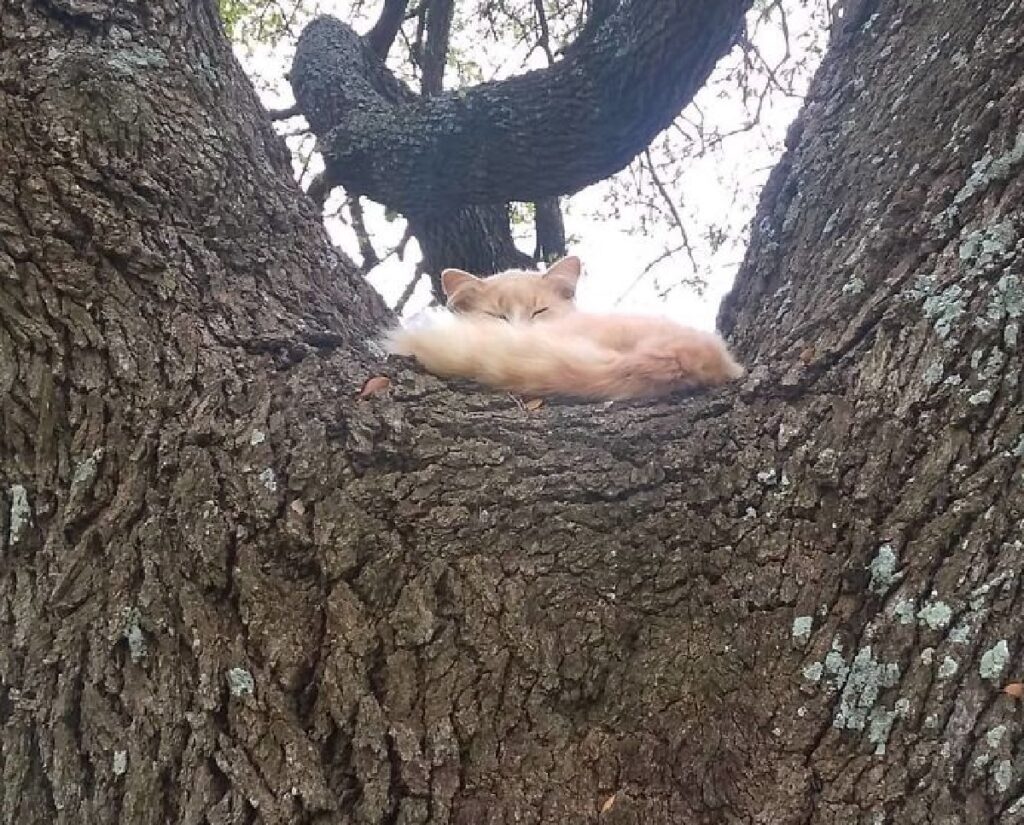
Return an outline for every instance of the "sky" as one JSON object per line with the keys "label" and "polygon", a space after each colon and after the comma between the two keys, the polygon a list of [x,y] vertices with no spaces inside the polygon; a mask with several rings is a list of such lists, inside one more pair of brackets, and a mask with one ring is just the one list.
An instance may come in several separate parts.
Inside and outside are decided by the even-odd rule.
{"label": "sky", "polygon": [[[719,303],[728,290],[742,258],[759,191],[780,156],[786,129],[795,117],[826,40],[827,0],[783,0],[769,19],[752,12],[748,19],[748,35],[755,49],[733,48],[673,127],[652,143],[651,156],[672,205],[670,209],[646,175],[638,180],[635,168],[562,200],[570,253],[580,256],[585,266],[576,302],[589,311],[624,311],[664,315],[693,326],[713,330]],[[472,72],[448,72],[446,87],[458,87],[474,72],[492,80],[544,65],[544,55],[500,44],[479,49],[479,38],[487,34],[466,20],[451,44],[456,58],[472,55]],[[272,46],[235,47],[268,109],[285,108],[293,102],[285,76],[295,42],[287,36]],[[412,240],[402,261],[393,254],[368,274],[369,280],[392,306],[412,278],[419,252]],[[379,254],[394,248],[404,233],[403,220],[386,220],[382,207],[364,200],[367,225]],[[332,217],[343,201],[339,192],[326,202],[325,223],[334,243],[358,261],[359,250],[344,211]],[[320,0],[317,11],[337,14],[363,33],[372,23],[380,3],[365,2],[362,14],[352,14],[352,0]],[[414,319],[430,302],[428,279],[422,278],[406,307],[404,318]],[[293,150],[312,139],[298,135],[305,123],[299,118],[279,123]],[[679,215],[693,254],[665,252],[680,247],[680,227],[667,217],[671,211]],[[296,173],[305,169],[305,180],[322,167],[316,155],[308,165],[297,156]],[[527,251],[533,249],[533,239],[525,236],[520,246]],[[690,286],[696,277],[704,288]]]}

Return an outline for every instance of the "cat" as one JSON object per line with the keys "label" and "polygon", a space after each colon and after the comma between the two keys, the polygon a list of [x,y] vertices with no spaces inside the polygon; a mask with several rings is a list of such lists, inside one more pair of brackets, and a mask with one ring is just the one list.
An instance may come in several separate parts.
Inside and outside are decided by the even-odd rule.
{"label": "cat", "polygon": [[445,378],[467,378],[488,386],[526,396],[563,396],[594,400],[618,400],[659,396],[684,388],[721,385],[742,377],[744,372],[718,335],[686,327],[667,319],[632,315],[596,314],[577,311],[574,301],[582,266],[579,257],[569,255],[542,273],[514,270],[483,279],[459,269],[445,269],[441,278],[449,309],[455,314],[450,322],[413,329],[395,328],[385,337],[385,347],[391,353],[415,358],[426,370]]}

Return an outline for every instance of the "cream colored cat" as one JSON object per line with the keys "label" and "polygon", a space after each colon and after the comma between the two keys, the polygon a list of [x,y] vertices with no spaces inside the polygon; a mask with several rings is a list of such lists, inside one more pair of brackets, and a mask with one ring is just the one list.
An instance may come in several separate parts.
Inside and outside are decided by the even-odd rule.
{"label": "cream colored cat", "polygon": [[620,399],[656,396],[685,388],[720,385],[739,378],[744,374],[719,336],[655,317],[578,312],[573,301],[581,269],[580,260],[572,255],[551,266],[544,274],[513,270],[490,278],[479,278],[461,270],[449,269],[442,272],[442,285],[456,318],[450,323],[415,329],[393,329],[385,342],[390,352],[413,357],[428,370],[438,376],[468,378],[492,387],[529,396],[558,395],[592,399]]}

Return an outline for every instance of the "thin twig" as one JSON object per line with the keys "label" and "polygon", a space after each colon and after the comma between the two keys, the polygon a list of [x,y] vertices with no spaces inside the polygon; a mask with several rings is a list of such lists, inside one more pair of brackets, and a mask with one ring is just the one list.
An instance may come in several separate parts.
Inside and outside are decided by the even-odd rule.
{"label": "thin twig", "polygon": [[271,110],[268,113],[272,121],[285,120],[300,115],[301,111],[296,103],[291,106],[283,109]]}
{"label": "thin twig", "polygon": [[683,249],[682,244],[674,247],[668,247],[645,267],[630,283],[614,302],[614,306],[618,306],[651,271],[656,265],[673,256]]}
{"label": "thin twig", "polygon": [[537,13],[538,23],[540,30],[540,34],[537,44],[545,53],[549,66],[554,63],[554,56],[551,49],[550,42],[550,33],[548,21],[542,0],[534,0],[534,7]]}
{"label": "thin twig", "polygon": [[413,277],[404,289],[395,306],[395,314],[400,316],[404,310],[406,305],[412,296],[423,274],[423,270],[418,266]]}
{"label": "thin twig", "polygon": [[698,268],[683,220],[672,198],[657,172],[649,149],[645,149],[643,156],[646,161],[647,169],[656,188],[663,200],[681,237],[683,247],[686,251],[693,269],[695,273]]}
{"label": "thin twig", "polygon": [[374,268],[380,263],[380,259],[373,245],[366,227],[364,214],[361,202],[358,197],[349,197],[347,204],[362,260],[361,271],[365,274]]}

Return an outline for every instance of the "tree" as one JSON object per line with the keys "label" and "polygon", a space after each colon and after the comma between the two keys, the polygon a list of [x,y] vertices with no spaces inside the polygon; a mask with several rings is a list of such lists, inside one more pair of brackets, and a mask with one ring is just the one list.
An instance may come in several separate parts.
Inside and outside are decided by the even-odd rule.
{"label": "tree", "polygon": [[[295,97],[323,151],[327,170],[315,190],[320,198],[330,186],[342,184],[350,195],[366,196],[404,214],[421,245],[427,272],[454,265],[485,274],[527,264],[508,233],[507,201],[542,202],[576,191],[622,169],[670,123],[706,79],[718,58],[732,45],[750,0],[711,4],[599,3],[579,38],[567,50],[565,58],[546,69],[443,94],[439,79],[446,47],[434,48],[437,58],[424,61],[424,97],[416,97],[384,67],[373,31],[365,43],[347,24],[328,16],[313,20],[300,37],[290,79]],[[443,33],[449,31],[451,4],[441,3]],[[431,53],[430,23],[437,15],[428,14],[425,52]]]}
{"label": "tree", "polygon": [[[366,343],[388,316],[377,297],[328,243],[315,211],[289,178],[288,159],[222,37],[212,3],[11,0],[0,11],[0,274],[0,493],[0,809],[4,823],[145,822],[1021,822],[1024,812],[1016,687],[1020,674],[1023,415],[1021,402],[1022,102],[1021,4],[851,4],[761,204],[750,251],[720,322],[753,373],[739,390],[611,408],[553,403],[530,412],[508,398],[445,385],[380,359]],[[358,387],[385,368],[391,389],[360,399]]]}
{"label": "tree", "polygon": [[[484,271],[503,263],[521,265],[528,250],[535,260],[561,258],[587,224],[604,223],[607,230],[645,238],[643,260],[618,291],[620,302],[640,285],[666,295],[681,286],[702,292],[708,280],[731,279],[745,246],[756,197],[781,151],[785,130],[821,57],[832,13],[829,0],[788,0],[753,4],[734,47],[719,63],[699,92],[644,151],[623,170],[592,187],[583,197],[561,196],[533,204],[492,205],[486,243],[475,268]],[[486,80],[505,79],[511,71],[554,64],[588,24],[590,33],[612,6],[600,6],[587,18],[591,0],[467,0],[409,4],[402,0],[380,4],[356,0],[332,0],[332,13],[366,34],[374,56],[385,56],[390,71],[423,94],[436,95],[443,85],[450,90],[467,89]],[[321,4],[308,0],[219,0],[229,35],[294,154],[299,181],[319,199],[327,194],[317,142],[293,101],[285,75],[300,34]],[[340,186],[324,204],[326,224],[333,240],[352,251],[361,268],[402,313],[415,292],[414,308],[427,296],[418,288],[424,272],[419,242],[409,245],[413,228],[393,210],[364,207],[366,199],[349,197]],[[445,264],[468,251],[438,249],[437,238],[425,244]],[[702,194],[713,176],[731,204]],[[392,259],[417,264],[414,275],[391,261],[388,275],[377,267]],[[552,122],[567,121],[564,104]],[[461,242],[466,232],[451,234]],[[567,233],[561,212],[569,218]]]}

